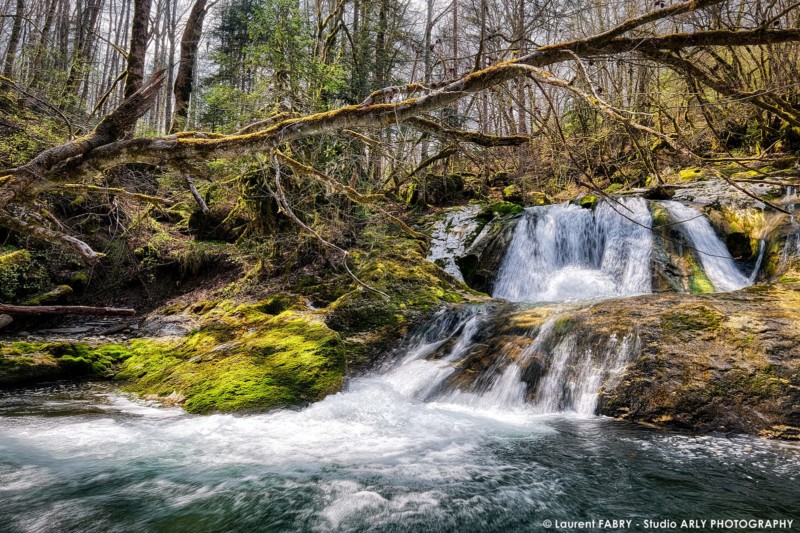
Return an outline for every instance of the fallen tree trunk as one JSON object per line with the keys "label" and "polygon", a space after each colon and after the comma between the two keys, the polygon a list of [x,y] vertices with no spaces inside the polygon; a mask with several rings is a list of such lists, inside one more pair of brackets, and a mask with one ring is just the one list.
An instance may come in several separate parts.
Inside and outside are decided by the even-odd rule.
{"label": "fallen tree trunk", "polygon": [[71,306],[67,305],[49,306],[32,306],[18,305],[0,304],[0,313],[23,315],[67,314],[86,315],[130,316],[137,314],[135,309],[129,308],[98,307],[86,306]]}

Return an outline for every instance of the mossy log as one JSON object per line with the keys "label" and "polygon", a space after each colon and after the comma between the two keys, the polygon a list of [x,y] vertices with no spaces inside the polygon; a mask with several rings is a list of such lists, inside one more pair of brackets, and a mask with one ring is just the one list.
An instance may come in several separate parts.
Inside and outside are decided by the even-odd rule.
{"label": "mossy log", "polygon": [[129,308],[98,307],[86,306],[69,306],[65,305],[51,306],[21,305],[16,305],[0,304],[0,313],[23,315],[67,314],[88,315],[129,316],[136,315],[135,309]]}

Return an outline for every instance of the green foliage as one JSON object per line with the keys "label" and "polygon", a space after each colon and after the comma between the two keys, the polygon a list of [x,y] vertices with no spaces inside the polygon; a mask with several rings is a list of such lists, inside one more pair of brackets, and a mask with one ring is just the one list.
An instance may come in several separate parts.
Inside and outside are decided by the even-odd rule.
{"label": "green foliage", "polygon": [[0,248],[0,302],[19,302],[29,295],[40,293],[46,289],[50,283],[49,277],[43,263],[26,249]]}

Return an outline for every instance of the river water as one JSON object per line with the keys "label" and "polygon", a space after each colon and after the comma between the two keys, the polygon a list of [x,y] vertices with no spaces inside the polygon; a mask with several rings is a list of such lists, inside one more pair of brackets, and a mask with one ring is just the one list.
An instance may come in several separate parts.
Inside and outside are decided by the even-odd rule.
{"label": "river water", "polygon": [[660,519],[797,519],[800,496],[800,447],[748,437],[702,436],[657,430],[603,418],[568,415],[541,416],[527,410],[477,409],[458,404],[414,401],[379,376],[352,381],[348,390],[302,410],[251,416],[192,416],[175,409],[151,407],[114,393],[110,387],[101,384],[67,385],[4,393],[0,397],[0,531],[537,531],[545,520],[633,519],[634,523]]}

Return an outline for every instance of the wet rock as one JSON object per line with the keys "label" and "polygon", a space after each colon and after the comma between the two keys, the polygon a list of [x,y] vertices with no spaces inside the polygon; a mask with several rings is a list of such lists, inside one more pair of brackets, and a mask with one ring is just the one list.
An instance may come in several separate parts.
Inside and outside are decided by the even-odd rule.
{"label": "wet rock", "polygon": [[185,336],[195,328],[197,324],[197,317],[185,314],[181,314],[165,316],[156,314],[148,317],[144,320],[141,326],[142,334],[154,337],[166,337]]}
{"label": "wet rock", "polygon": [[93,330],[93,326],[76,326],[74,327],[54,328],[42,330],[39,331],[44,334],[63,335],[74,335],[79,334],[86,333]]}
{"label": "wet rock", "polygon": [[459,268],[468,286],[491,295],[494,282],[502,264],[507,249],[513,237],[515,227],[520,218],[518,214],[492,220],[461,257],[456,258],[455,262]]}
{"label": "wet rock", "polygon": [[657,295],[600,303],[593,307],[591,316],[585,316],[584,327],[593,329],[616,322],[620,331],[635,332],[641,347],[618,385],[604,388],[600,397],[599,414],[698,431],[727,431],[749,433],[768,437],[795,438],[800,430],[800,286],[751,287],[736,293],[707,295],[700,297]]}

